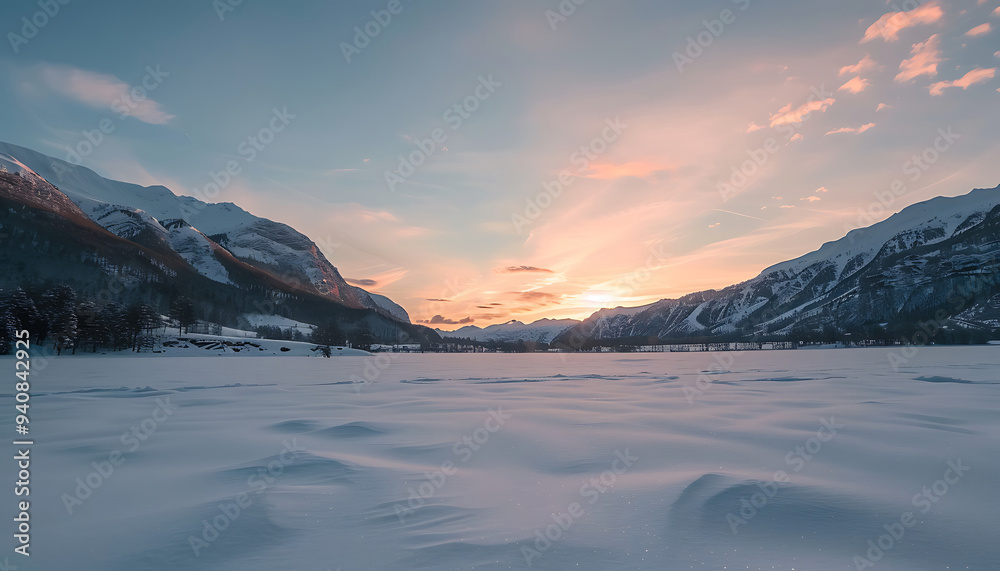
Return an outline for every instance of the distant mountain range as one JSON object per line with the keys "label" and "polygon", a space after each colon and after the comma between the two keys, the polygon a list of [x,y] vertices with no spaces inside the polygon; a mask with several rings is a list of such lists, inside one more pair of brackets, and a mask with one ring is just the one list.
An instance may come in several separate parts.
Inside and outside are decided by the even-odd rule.
{"label": "distant mountain range", "polygon": [[501,324],[492,325],[482,328],[475,326],[468,326],[452,331],[435,330],[442,338],[469,339],[480,342],[505,342],[528,341],[539,343],[549,343],[561,333],[574,326],[579,324],[580,320],[568,319],[557,320],[551,319],[543,319],[529,324],[514,320]]}
{"label": "distant mountain range", "polygon": [[910,206],[880,223],[850,232],[844,238],[823,245],[819,250],[769,268],[751,280],[719,290],[704,291],[639,307],[602,310],[560,335],[555,343],[573,346],[584,340],[632,339],[638,342],[693,338],[743,338],[805,334],[827,330],[869,332],[879,329],[889,334],[911,330],[920,321],[935,320],[935,324],[995,333],[1000,324],[1000,187],[976,190],[955,198],[940,197]]}
{"label": "distant mountain range", "polygon": [[438,340],[431,329],[410,324],[406,310],[385,297],[348,284],[314,241],[290,226],[253,215],[231,203],[210,204],[191,197],[176,195],[164,186],[147,187],[106,179],[89,170],[16,145],[0,143],[0,166],[8,172],[0,174],[0,200],[6,208],[1,218],[7,251],[0,261],[0,288],[27,287],[64,282],[83,294],[128,299],[151,297],[155,305],[164,306],[166,298],[182,292],[205,303],[211,320],[237,327],[243,314],[280,314],[295,320],[315,323],[337,318],[347,329],[366,325],[381,340]]}
{"label": "distant mountain range", "polygon": [[379,342],[437,342],[443,337],[502,342],[527,341],[574,348],[588,341],[626,340],[637,343],[700,339],[741,339],[798,336],[831,331],[876,335],[908,330],[931,318],[939,325],[995,334],[1000,324],[1000,187],[976,190],[955,198],[940,197],[911,206],[880,223],[855,231],[804,256],[772,266],[753,279],[719,290],[708,290],[639,307],[600,310],[585,320],[543,320],[530,324],[513,321],[484,328],[469,326],[448,332],[411,324],[405,310],[389,299],[347,283],[313,240],[287,225],[253,215],[231,203],[212,204],[174,193],[162,186],[145,187],[106,179],[91,171],[16,145],[0,143],[0,228],[6,250],[0,260],[0,288],[40,289],[61,282],[98,301],[148,302],[164,311],[173,297],[182,294],[198,301],[206,319],[232,327],[247,326],[247,315],[275,315],[314,325],[337,319],[343,329],[369,328]]}

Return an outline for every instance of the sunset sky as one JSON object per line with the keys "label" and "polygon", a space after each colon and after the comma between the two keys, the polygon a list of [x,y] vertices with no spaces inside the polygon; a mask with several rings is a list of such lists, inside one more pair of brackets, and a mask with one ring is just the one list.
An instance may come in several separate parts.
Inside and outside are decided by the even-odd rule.
{"label": "sunset sky", "polygon": [[[921,200],[1000,185],[1000,1],[956,0],[917,2],[762,0],[581,2],[560,1],[320,2],[210,1],[68,3],[33,34],[22,29],[39,9],[36,1],[16,1],[5,5],[5,45],[0,53],[0,139],[65,159],[106,116],[115,129],[86,156],[70,157],[105,176],[196,196],[232,158],[245,168],[213,201],[235,203],[255,214],[290,224],[314,239],[347,279],[401,303],[414,319],[447,329],[508,321],[585,316],[602,307],[638,305],[749,279],[773,263],[792,258]],[[276,108],[295,117],[251,156],[245,141],[270,124]],[[146,82],[147,98],[123,107],[123,94]],[[417,144],[432,151],[408,172]],[[897,178],[906,191],[891,194]]]}

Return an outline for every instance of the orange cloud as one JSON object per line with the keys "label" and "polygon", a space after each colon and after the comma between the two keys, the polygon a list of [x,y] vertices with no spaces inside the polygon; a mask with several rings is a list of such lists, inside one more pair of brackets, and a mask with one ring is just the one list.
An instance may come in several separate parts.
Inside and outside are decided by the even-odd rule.
{"label": "orange cloud", "polygon": [[754,122],[751,122],[747,128],[746,132],[747,134],[755,132],[760,130],[764,128],[763,126],[758,125]]}
{"label": "orange cloud", "polygon": [[884,103],[880,103],[877,108],[876,112],[882,111],[884,109],[888,109],[892,108],[892,106]]}
{"label": "orange cloud", "polygon": [[523,273],[521,272],[530,273],[554,273],[552,270],[533,266],[522,265],[520,266],[509,266],[502,268],[498,268],[494,271],[498,273]]}
{"label": "orange cloud", "polygon": [[899,34],[902,30],[922,24],[929,24],[939,21],[945,13],[936,2],[929,2],[908,12],[892,12],[885,14],[869,27],[860,43],[864,43],[879,38],[887,42],[899,40]]}
{"label": "orange cloud", "polygon": [[839,72],[839,76],[852,75],[858,75],[870,70],[879,69],[878,64],[872,59],[870,54],[866,54],[857,64],[842,67]]}
{"label": "orange cloud", "polygon": [[987,34],[991,32],[992,28],[990,23],[985,23],[971,29],[963,35],[970,37],[978,37]]}
{"label": "orange cloud", "polygon": [[895,81],[902,83],[923,75],[933,76],[937,75],[937,66],[942,60],[939,45],[939,35],[935,34],[922,43],[913,44],[911,51],[912,57],[901,62],[899,74],[895,77]]}
{"label": "orange cloud", "polygon": [[792,110],[791,103],[782,108],[775,114],[770,117],[770,126],[775,127],[780,125],[801,123],[810,114],[814,112],[824,112],[837,101],[833,98],[829,98],[821,101],[810,101]]}
{"label": "orange cloud", "polygon": [[964,90],[973,85],[985,82],[995,77],[996,73],[996,68],[984,69],[986,68],[977,68],[967,73],[961,78],[951,81],[943,81],[932,84],[929,88],[930,94],[936,96],[942,95],[945,89],[952,87],[960,87]]}
{"label": "orange cloud", "polygon": [[629,177],[645,178],[659,171],[668,170],[672,168],[656,163],[644,161],[632,161],[622,164],[592,164],[584,175],[585,178],[601,180],[612,180]]}
{"label": "orange cloud", "polygon": [[867,87],[871,85],[870,82],[859,77],[855,77],[840,87],[837,91],[846,91],[850,93],[855,94],[863,92]]}
{"label": "orange cloud", "polygon": [[868,123],[857,128],[845,127],[837,129],[830,131],[825,134],[826,135],[845,133],[861,134],[877,125],[874,123]]}

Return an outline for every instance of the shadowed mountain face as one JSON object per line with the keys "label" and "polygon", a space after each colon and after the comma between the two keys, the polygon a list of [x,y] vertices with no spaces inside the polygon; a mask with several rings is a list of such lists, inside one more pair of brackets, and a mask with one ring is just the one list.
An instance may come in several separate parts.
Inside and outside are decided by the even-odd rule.
{"label": "shadowed mountain face", "polygon": [[348,284],[311,239],[288,226],[252,215],[232,204],[208,204],[189,197],[179,197],[162,187],[147,188],[105,179],[93,172],[13,145],[0,144],[0,163],[7,171],[0,174],[0,200],[6,208],[2,218],[6,249],[1,287],[32,287],[65,282],[81,293],[130,301],[145,298],[157,304],[181,291],[206,304],[210,320],[236,326],[244,313],[279,313],[312,324],[340,318],[348,329],[363,325],[382,340],[438,338],[430,329],[410,325],[406,311],[388,299]]}
{"label": "shadowed mountain face", "polygon": [[961,197],[934,199],[911,206],[879,224],[850,232],[847,236],[802,257],[770,267],[754,279],[722,289],[699,292],[676,299],[666,299],[644,307],[601,310],[557,339],[557,344],[577,340],[625,339],[746,338],[753,336],[819,332],[831,328],[842,331],[930,320],[949,320],[954,326],[977,330],[992,330],[1000,325],[996,296],[1000,291],[1000,188],[975,190]]}
{"label": "shadowed mountain face", "polygon": [[0,142],[0,157],[12,172],[26,171],[55,185],[90,218],[117,235],[142,242],[156,237],[164,227],[172,230],[178,226],[188,226],[192,229],[173,236],[162,236],[182,257],[203,261],[192,265],[203,275],[221,283],[229,283],[227,275],[205,255],[207,251],[223,248],[235,258],[301,290],[319,294],[347,307],[371,309],[391,319],[409,322],[406,312],[382,296],[375,296],[347,283],[313,240],[288,225],[255,216],[231,203],[207,203],[192,197],[175,195],[163,186],[147,187],[106,179],[87,169],[14,145]]}

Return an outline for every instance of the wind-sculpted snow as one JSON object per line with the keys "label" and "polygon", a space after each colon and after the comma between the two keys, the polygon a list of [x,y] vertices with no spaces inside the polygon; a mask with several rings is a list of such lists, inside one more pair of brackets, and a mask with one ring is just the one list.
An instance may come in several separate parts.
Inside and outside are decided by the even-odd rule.
{"label": "wind-sculpted snow", "polygon": [[[51,358],[33,378],[43,390],[32,398],[32,429],[39,461],[32,473],[32,565],[11,560],[23,569],[263,571],[525,569],[564,570],[849,570],[1000,569],[996,535],[1000,378],[1000,347],[920,347],[894,370],[884,349],[672,354],[386,355],[336,359],[282,357],[243,359],[140,356]],[[12,394],[2,394],[4,421],[10,421]],[[122,454],[118,466],[107,463],[114,450]]]}

